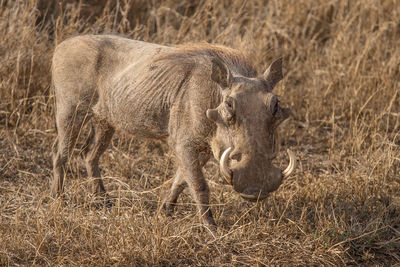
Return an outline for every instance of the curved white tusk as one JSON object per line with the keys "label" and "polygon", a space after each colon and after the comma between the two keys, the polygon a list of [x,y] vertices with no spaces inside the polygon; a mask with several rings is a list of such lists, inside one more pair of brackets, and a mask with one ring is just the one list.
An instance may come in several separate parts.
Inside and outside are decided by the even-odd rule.
{"label": "curved white tusk", "polygon": [[289,149],[287,149],[287,152],[289,156],[290,161],[288,166],[282,173],[285,178],[292,174],[296,167],[296,157],[294,153]]}
{"label": "curved white tusk", "polygon": [[233,148],[229,147],[223,153],[220,159],[220,170],[223,175],[229,184],[232,185],[232,180],[231,176],[230,171],[227,166],[228,162],[228,160],[230,152],[232,149]]}

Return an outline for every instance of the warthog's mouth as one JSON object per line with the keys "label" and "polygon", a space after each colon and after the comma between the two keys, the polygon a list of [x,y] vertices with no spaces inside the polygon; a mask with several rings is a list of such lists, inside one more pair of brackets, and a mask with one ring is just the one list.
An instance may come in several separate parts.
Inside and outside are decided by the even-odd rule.
{"label": "warthog's mouth", "polygon": [[261,195],[255,195],[251,194],[239,193],[242,198],[248,201],[253,202],[259,202],[257,201],[263,200],[268,197],[269,194]]}
{"label": "warthog's mouth", "polygon": [[[232,149],[233,148],[229,147],[223,153],[220,159],[220,170],[227,182],[231,185],[233,185],[232,182],[233,175],[232,171],[228,168],[228,162],[230,153]],[[289,164],[286,169],[282,171],[282,174],[283,178],[286,178],[292,174],[296,167],[296,157],[294,153],[290,150],[288,148],[287,151],[289,158]],[[259,196],[251,194],[240,193],[240,194],[243,198],[248,199],[258,200],[266,198],[268,194]]]}

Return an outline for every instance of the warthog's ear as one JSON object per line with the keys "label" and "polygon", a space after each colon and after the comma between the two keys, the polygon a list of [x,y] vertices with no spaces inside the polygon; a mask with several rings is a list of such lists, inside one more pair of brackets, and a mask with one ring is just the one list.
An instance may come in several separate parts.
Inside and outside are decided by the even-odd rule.
{"label": "warthog's ear", "polygon": [[264,72],[263,76],[267,82],[271,85],[271,88],[273,88],[277,83],[283,79],[282,68],[282,59],[281,57],[273,61],[266,71]]}
{"label": "warthog's ear", "polygon": [[230,88],[232,81],[232,75],[230,71],[226,65],[222,62],[219,60],[213,57],[212,62],[212,68],[211,79],[215,82],[219,84],[222,88]]}

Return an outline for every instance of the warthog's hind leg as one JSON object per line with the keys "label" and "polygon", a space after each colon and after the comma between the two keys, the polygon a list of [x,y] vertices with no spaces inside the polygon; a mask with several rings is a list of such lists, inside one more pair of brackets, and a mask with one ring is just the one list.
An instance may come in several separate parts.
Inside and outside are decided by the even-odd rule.
{"label": "warthog's hind leg", "polygon": [[58,134],[52,148],[53,154],[53,180],[51,186],[51,196],[56,197],[63,192],[64,179],[65,173],[65,165],[75,146],[77,137],[84,123],[87,114],[84,110],[80,110],[78,106],[74,106],[67,109],[65,109],[58,112],[56,116],[57,130]]}
{"label": "warthog's hind leg", "polygon": [[100,194],[105,194],[106,190],[105,190],[103,182],[101,178],[100,172],[99,165],[98,166],[100,156],[104,153],[108,146],[114,133],[114,128],[108,124],[105,120],[100,120],[94,117],[92,120],[92,129],[87,141],[87,144],[84,151],[85,157],[85,163],[88,175],[88,177],[94,179],[95,187],[94,192]]}

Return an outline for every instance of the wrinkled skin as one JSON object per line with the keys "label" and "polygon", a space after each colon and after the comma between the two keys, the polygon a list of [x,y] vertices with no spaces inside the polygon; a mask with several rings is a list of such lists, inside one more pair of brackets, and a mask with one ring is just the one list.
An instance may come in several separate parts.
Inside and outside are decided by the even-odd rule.
{"label": "wrinkled skin", "polygon": [[58,134],[53,146],[53,168],[54,176],[51,186],[51,193],[55,197],[63,193],[66,162],[73,148],[82,125],[90,120],[91,132],[86,143],[84,153],[88,176],[95,179],[95,192],[106,195],[98,166],[99,158],[106,149],[116,129],[122,130],[137,137],[153,138],[167,140],[176,158],[177,170],[169,193],[164,202],[164,206],[168,213],[172,212],[180,194],[187,185],[197,206],[202,221],[211,228],[216,227],[209,205],[209,190],[201,169],[212,154],[219,161],[222,153],[228,146],[234,148],[228,156],[233,188],[244,197],[251,200],[265,198],[268,193],[278,188],[282,179],[282,172],[271,164],[274,153],[274,129],[289,115],[289,110],[280,108],[276,97],[271,92],[275,84],[282,79],[281,60],[274,62],[262,77],[257,77],[254,69],[238,51],[224,47],[202,44],[176,48],[147,43],[109,35],[87,35],[71,38],[58,45],[53,56],[52,73],[56,103],[56,122]]}

